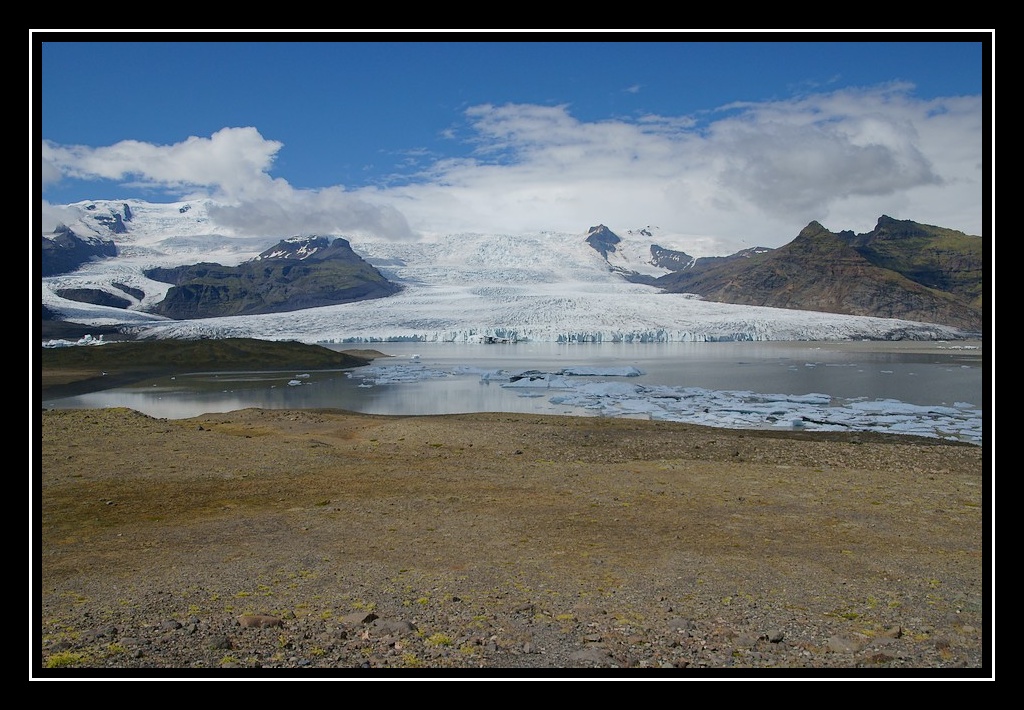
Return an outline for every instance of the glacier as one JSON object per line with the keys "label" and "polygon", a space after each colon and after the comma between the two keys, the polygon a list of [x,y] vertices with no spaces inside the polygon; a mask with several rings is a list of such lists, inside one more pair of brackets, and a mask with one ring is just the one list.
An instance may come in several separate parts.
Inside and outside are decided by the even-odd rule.
{"label": "glacier", "polygon": [[[910,321],[708,302],[692,294],[673,294],[623,279],[619,268],[655,275],[659,271],[644,259],[651,242],[626,234],[613,266],[585,242],[586,233],[474,234],[427,234],[418,242],[390,242],[343,234],[354,251],[403,288],[399,294],[384,298],[283,313],[175,321],[145,312],[164,297],[170,285],[145,278],[144,270],[158,266],[170,267],[207,261],[236,266],[290,235],[242,235],[215,224],[217,202],[205,200],[160,204],[129,200],[84,202],[64,207],[67,224],[80,238],[114,240],[119,256],[90,262],[74,272],[42,279],[41,302],[68,320],[96,326],[117,326],[141,339],[244,337],[329,344],[389,342],[474,342],[484,337],[543,342],[655,342],[893,340],[955,340],[978,336],[945,326]],[[128,309],[92,305],[59,297],[59,289],[97,288],[133,301]],[[126,209],[132,214],[124,234],[112,234],[107,226],[109,215]],[[141,299],[125,294],[125,286],[146,293]],[[685,250],[687,245],[668,241],[663,246]]]}

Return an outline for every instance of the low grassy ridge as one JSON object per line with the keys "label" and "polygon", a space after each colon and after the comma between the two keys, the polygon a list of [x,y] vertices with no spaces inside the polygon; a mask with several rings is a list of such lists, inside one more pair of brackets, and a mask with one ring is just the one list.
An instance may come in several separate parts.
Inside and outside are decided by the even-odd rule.
{"label": "low grassy ridge", "polygon": [[[224,339],[132,341],[110,343],[103,345],[54,348],[41,348],[40,360],[44,395],[61,396],[122,385],[135,380],[166,373],[208,372],[216,371],[308,369],[339,369],[367,365],[371,360],[317,345],[243,338]],[[58,387],[73,389],[60,392],[52,391]]]}
{"label": "low grassy ridge", "polygon": [[321,346],[294,342],[282,342],[243,338],[183,340],[173,339],[109,343],[101,346],[43,348],[41,359],[43,367],[80,367],[93,365],[103,367],[133,367],[186,368],[190,371],[285,369],[297,367],[314,368],[340,368],[364,365],[368,361]]}

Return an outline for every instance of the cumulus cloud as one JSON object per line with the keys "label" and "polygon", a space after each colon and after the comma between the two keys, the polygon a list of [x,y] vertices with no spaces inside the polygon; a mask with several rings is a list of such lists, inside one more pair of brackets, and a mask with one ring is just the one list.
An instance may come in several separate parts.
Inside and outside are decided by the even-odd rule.
{"label": "cumulus cloud", "polygon": [[130,186],[175,190],[189,197],[209,196],[224,204],[214,215],[219,227],[254,236],[289,234],[308,232],[334,233],[341,230],[386,238],[407,239],[414,236],[407,222],[394,208],[370,204],[336,186],[320,190],[297,190],[280,178],[272,178],[269,172],[282,143],[264,138],[254,127],[223,128],[208,138],[192,137],[174,145],[160,146],[138,141],[123,141],[107,147],[63,146],[44,141],[41,156],[44,167],[44,181],[52,182],[60,176],[88,179],[105,179],[121,181]]}
{"label": "cumulus cloud", "polygon": [[747,246],[779,246],[788,242],[812,219],[834,230],[869,231],[882,214],[980,234],[983,219],[982,112],[981,96],[918,100],[909,84],[805,94],[788,100],[729,104],[697,115],[663,116],[654,113],[596,121],[579,121],[569,105],[485,104],[469,107],[464,114],[468,134],[457,153],[433,160],[426,169],[390,187],[298,189],[269,173],[283,144],[263,137],[255,128],[226,128],[207,138],[191,137],[170,147],[127,141],[103,148],[43,144],[44,185],[60,176],[113,179],[213,197],[225,205],[211,214],[223,228],[253,236],[322,232],[405,239],[432,233],[582,231],[599,222],[621,231],[655,223],[681,240],[673,244],[695,255],[726,254]]}
{"label": "cumulus cloud", "polygon": [[[715,122],[708,140],[722,159],[718,177],[724,190],[746,200],[767,213],[780,215],[793,214],[826,213],[830,206],[844,200],[861,197],[884,198],[919,188],[941,188],[945,180],[934,161],[941,160],[941,149],[928,152],[918,128],[929,121],[928,104],[910,100],[898,89],[878,92],[846,91],[805,100],[759,105],[738,105],[741,115]],[[981,155],[980,131],[976,136],[962,135],[973,146],[975,155]]]}
{"label": "cumulus cloud", "polygon": [[134,186],[185,189],[214,187],[225,195],[244,194],[269,179],[267,174],[282,143],[264,139],[254,127],[242,128],[225,128],[206,138],[192,136],[175,145],[161,146],[129,139],[105,147],[61,146],[44,140],[42,151],[42,159],[65,176],[83,179],[104,179],[125,181]]}
{"label": "cumulus cloud", "polygon": [[869,231],[881,214],[946,226],[980,235],[983,208],[981,97],[955,97],[925,101],[914,98],[910,85],[896,84],[870,89],[850,89],[781,101],[732,104],[700,116],[660,116],[587,122],[574,119],[570,106],[476,105],[465,112],[473,131],[471,156],[438,162],[415,183],[389,192],[415,226],[426,231],[475,231],[482,225],[493,231],[584,230],[597,221],[623,229],[656,223],[710,245],[720,236],[732,239],[723,248],[759,245],[777,246],[789,241],[813,219],[835,230]]}

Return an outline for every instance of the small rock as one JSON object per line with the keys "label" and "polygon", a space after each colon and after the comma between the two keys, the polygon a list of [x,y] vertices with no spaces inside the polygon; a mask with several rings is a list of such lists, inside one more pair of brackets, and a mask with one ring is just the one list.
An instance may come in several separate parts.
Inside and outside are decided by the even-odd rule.
{"label": "small rock", "polygon": [[277,627],[282,626],[282,620],[278,617],[266,615],[241,615],[237,617],[238,624],[245,628],[256,628]]}

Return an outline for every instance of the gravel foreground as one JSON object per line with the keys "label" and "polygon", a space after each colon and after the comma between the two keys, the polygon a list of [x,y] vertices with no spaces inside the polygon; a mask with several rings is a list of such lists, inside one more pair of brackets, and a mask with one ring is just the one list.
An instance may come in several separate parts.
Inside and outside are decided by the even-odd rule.
{"label": "gravel foreground", "polygon": [[35,587],[31,601],[39,631],[30,640],[30,677],[381,679],[418,677],[643,679],[992,677],[984,451],[976,446],[877,434],[735,431],[665,422],[509,414],[390,417],[332,411],[244,410],[180,420],[155,419],[127,409],[42,411],[34,528]]}

